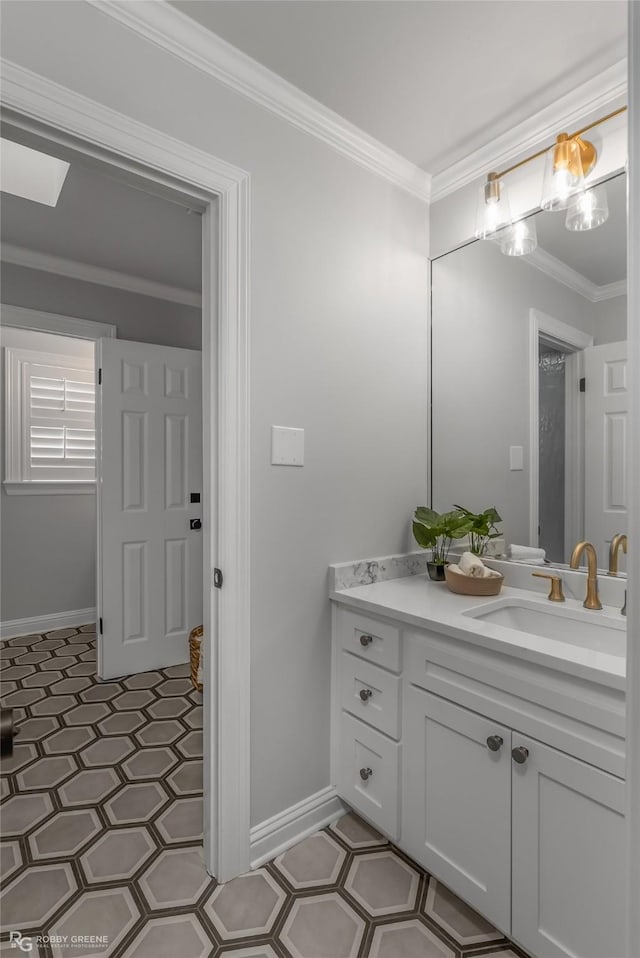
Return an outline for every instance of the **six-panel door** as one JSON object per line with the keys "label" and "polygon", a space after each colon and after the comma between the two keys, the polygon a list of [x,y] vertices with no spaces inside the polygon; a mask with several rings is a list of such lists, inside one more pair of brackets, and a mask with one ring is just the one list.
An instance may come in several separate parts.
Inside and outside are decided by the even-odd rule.
{"label": "six-panel door", "polygon": [[507,934],[510,924],[511,847],[510,843],[511,789],[510,729],[413,686],[406,688],[403,759],[402,847],[429,871]]}
{"label": "six-panel door", "polygon": [[98,445],[99,555],[98,567],[98,607],[103,626],[98,653],[98,674],[104,679],[188,662],[188,636],[191,629],[202,623],[202,446],[201,353],[194,351],[111,339],[100,341],[99,354],[102,382],[99,388]]}

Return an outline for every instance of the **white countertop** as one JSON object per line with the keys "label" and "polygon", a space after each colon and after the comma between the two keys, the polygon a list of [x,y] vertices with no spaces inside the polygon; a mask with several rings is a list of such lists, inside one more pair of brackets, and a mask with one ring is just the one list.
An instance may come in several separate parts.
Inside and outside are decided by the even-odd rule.
{"label": "white countertop", "polygon": [[[546,611],[554,610],[546,598],[535,592],[504,586],[498,597],[463,596],[451,593],[444,583],[432,582],[426,575],[415,575],[330,592],[330,598],[344,606],[393,619],[420,628],[429,628],[476,645],[560,671],[619,690],[625,690],[626,657],[595,650],[536,635],[462,615],[466,610],[510,596],[535,601]],[[589,616],[610,618],[621,626],[626,622],[617,609],[605,606],[601,611],[590,612]],[[569,612],[573,609],[583,612],[582,602],[568,598],[562,607]]]}

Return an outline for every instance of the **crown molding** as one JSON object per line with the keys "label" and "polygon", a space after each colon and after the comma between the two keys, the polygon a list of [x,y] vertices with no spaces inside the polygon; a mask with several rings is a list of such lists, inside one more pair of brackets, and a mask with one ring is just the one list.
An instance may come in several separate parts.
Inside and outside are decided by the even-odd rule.
{"label": "crown molding", "polygon": [[627,293],[627,282],[624,280],[600,286],[594,283],[583,275],[538,246],[534,251],[523,258],[525,262],[578,293],[586,299],[594,303],[617,297]]}
{"label": "crown molding", "polygon": [[145,296],[198,308],[203,304],[199,293],[116,271],[4,243],[0,246],[2,262],[67,277],[79,281],[110,287]]}
{"label": "crown molding", "polygon": [[546,139],[552,141],[559,131],[577,126],[591,113],[615,108],[615,102],[627,94],[627,59],[619,61],[593,78],[516,125],[503,134],[490,139],[482,146],[432,178],[431,203],[437,201],[487,174],[490,170],[503,168],[518,160],[529,152],[539,149]]}
{"label": "crown molding", "polygon": [[239,94],[267,109],[298,128],[315,137],[346,157],[428,203],[432,176],[258,62],[162,0],[151,3],[133,3],[116,0],[85,0],[96,9]]}

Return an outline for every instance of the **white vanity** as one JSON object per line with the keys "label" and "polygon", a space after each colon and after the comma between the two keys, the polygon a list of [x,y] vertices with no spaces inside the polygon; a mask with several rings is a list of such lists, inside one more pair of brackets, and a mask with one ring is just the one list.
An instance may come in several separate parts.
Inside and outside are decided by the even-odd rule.
{"label": "white vanity", "polygon": [[406,852],[536,958],[623,958],[625,951],[626,836],[625,831],[625,621],[614,606],[588,613],[576,598],[559,605],[548,602],[544,593],[505,586],[499,598],[462,597],[418,574],[349,588],[333,583],[332,779],[341,797]]}

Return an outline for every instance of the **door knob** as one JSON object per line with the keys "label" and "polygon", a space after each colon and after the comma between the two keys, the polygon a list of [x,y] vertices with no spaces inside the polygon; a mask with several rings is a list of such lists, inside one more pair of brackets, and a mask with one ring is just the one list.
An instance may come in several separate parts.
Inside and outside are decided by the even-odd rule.
{"label": "door knob", "polygon": [[512,749],[512,759],[518,764],[525,764],[528,758],[529,754],[529,750],[524,746],[519,746]]}
{"label": "door knob", "polygon": [[486,743],[488,747],[491,751],[495,752],[499,751],[503,744],[503,738],[498,735],[492,735],[487,738]]}
{"label": "door knob", "polygon": [[360,690],[359,695],[362,702],[366,703],[371,697],[373,693],[371,689],[365,688]]}
{"label": "door knob", "polygon": [[367,767],[368,768],[361,768],[359,772],[360,776],[363,781],[367,781],[373,774],[372,769]]}
{"label": "door knob", "polygon": [[373,638],[371,635],[363,634],[360,637],[360,644],[365,647],[371,644],[373,640]]}
{"label": "door knob", "polygon": [[199,519],[191,519],[190,522],[190,529],[193,530],[197,530],[201,529],[201,520]]}

